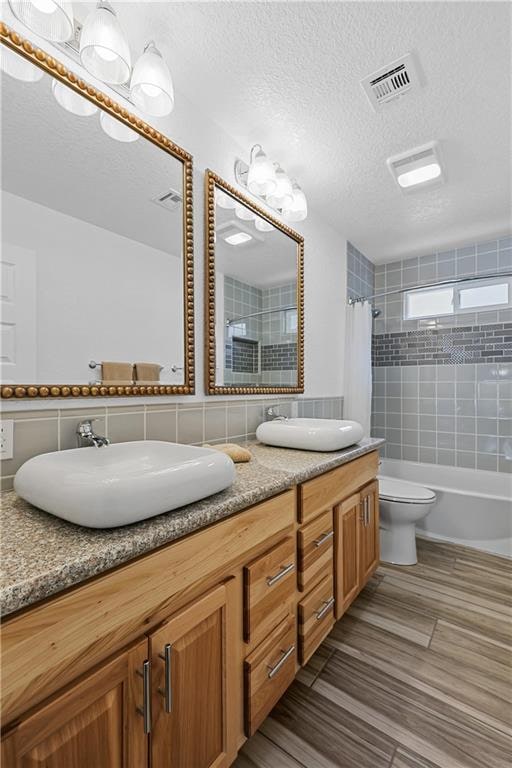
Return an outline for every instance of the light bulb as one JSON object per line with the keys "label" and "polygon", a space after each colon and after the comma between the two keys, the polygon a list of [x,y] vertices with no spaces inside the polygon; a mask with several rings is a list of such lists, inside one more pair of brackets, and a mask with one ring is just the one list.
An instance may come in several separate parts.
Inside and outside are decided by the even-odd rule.
{"label": "light bulb", "polygon": [[137,141],[140,137],[138,133],[134,131],[123,123],[102,110],[100,113],[100,123],[101,127],[106,134],[115,140],[125,143]]}
{"label": "light bulb", "polygon": [[252,220],[256,218],[256,214],[255,214],[249,209],[244,205],[237,203],[235,206],[235,214],[239,219],[244,220]]}
{"label": "light bulb", "polygon": [[0,48],[0,66],[3,71],[10,76],[18,80],[25,82],[38,82],[43,76],[44,72],[32,63],[5,46],[3,44]]}
{"label": "light bulb", "polygon": [[130,78],[131,60],[129,47],[114,10],[106,0],[100,0],[96,8],[87,16],[82,29],[80,39],[80,60],[83,66],[94,76],[107,83],[114,84],[123,84]]}
{"label": "light bulb", "polygon": [[261,218],[257,218],[255,221],[255,226],[257,230],[263,232],[267,232],[271,231],[275,229],[274,226],[265,220]]}
{"label": "light bulb", "polygon": [[98,107],[59,81],[52,79],[52,92],[59,105],[72,114],[85,117],[94,115],[98,111]]}
{"label": "light bulb", "polygon": [[[277,187],[276,173],[273,164],[263,151],[260,145],[255,145],[251,151],[251,160],[248,173],[247,183],[247,187],[251,193],[261,196],[265,196],[274,193]],[[258,152],[253,152],[257,147],[259,147]]]}
{"label": "light bulb", "polygon": [[142,110],[150,115],[160,117],[170,114],[174,106],[174,90],[170,71],[160,52],[156,47],[154,42],[150,42],[146,46],[143,53],[136,62],[132,74],[130,86],[130,93],[132,101]]}
{"label": "light bulb", "polygon": [[292,184],[288,176],[280,166],[277,166],[276,173],[277,186],[274,192],[268,196],[266,201],[272,208],[281,209],[291,205],[293,198]]}
{"label": "light bulb", "polygon": [[34,32],[44,38],[53,42],[65,42],[73,36],[74,30],[74,23],[72,3],[66,0],[9,0],[9,5],[14,15],[25,25]]}
{"label": "light bulb", "polygon": [[294,182],[292,190],[292,198],[291,202],[283,206],[282,212],[282,216],[289,221],[296,222],[304,220],[307,216],[307,202],[305,194],[296,182]]}

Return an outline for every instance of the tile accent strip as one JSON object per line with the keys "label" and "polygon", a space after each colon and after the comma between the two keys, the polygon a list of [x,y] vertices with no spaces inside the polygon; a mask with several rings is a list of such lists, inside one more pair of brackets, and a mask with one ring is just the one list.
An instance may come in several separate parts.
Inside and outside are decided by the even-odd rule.
{"label": "tile accent strip", "polygon": [[484,325],[460,326],[447,329],[429,329],[413,331],[378,334],[373,336],[372,351],[373,366],[446,365],[469,363],[512,362],[512,322]]}

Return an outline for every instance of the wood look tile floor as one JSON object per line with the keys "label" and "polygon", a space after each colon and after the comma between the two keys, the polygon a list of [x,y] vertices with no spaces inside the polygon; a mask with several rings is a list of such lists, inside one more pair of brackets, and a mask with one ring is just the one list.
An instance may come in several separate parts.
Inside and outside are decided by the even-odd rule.
{"label": "wood look tile floor", "polygon": [[243,747],[234,768],[504,768],[512,765],[512,561],[454,545],[418,539],[418,566],[401,567],[382,564],[374,577],[300,674],[259,730]]}

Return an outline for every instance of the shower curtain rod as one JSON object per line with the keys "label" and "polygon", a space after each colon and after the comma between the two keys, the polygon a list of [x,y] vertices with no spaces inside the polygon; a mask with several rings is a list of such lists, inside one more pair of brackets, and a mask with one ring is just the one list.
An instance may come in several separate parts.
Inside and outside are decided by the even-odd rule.
{"label": "shower curtain rod", "polygon": [[499,277],[512,277],[512,271],[507,271],[503,272],[499,272],[483,275],[455,278],[427,284],[423,284],[394,289],[369,296],[352,298],[348,299],[348,304],[351,305],[361,302],[368,301],[394,294],[401,294],[410,291],[448,285],[476,280],[482,280],[491,279]]}

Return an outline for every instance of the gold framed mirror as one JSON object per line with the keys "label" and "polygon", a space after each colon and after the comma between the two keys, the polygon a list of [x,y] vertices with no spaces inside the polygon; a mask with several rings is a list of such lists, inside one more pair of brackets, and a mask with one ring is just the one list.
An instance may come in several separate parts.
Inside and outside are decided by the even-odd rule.
{"label": "gold framed mirror", "polygon": [[1,23],[0,32],[2,63],[2,207],[3,211],[2,264],[5,291],[0,306],[4,355],[0,367],[1,397],[7,399],[186,395],[194,393],[193,220],[191,155],[157,130],[76,75],[62,63]]}
{"label": "gold framed mirror", "polygon": [[304,241],[302,236],[275,218],[261,207],[208,169],[205,184],[206,267],[205,272],[205,388],[208,395],[289,394],[304,392]]}

